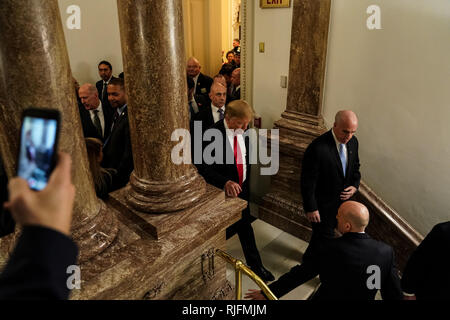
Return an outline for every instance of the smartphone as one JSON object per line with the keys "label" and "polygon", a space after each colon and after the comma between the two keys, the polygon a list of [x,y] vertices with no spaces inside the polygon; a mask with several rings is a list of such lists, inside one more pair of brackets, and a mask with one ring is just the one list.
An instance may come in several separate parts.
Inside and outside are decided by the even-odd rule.
{"label": "smartphone", "polygon": [[17,171],[17,175],[27,181],[30,188],[37,191],[44,189],[48,182],[50,175],[56,164],[58,139],[60,127],[60,111],[53,109],[30,108],[23,111],[22,122],[20,133],[20,142]]}

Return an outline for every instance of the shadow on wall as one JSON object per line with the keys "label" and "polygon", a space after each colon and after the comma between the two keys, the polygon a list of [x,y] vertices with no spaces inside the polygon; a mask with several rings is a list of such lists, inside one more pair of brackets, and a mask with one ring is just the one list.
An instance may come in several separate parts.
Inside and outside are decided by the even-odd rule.
{"label": "shadow on wall", "polygon": [[73,70],[73,76],[77,79],[80,84],[81,85],[85,83],[90,83],[94,84],[100,79],[98,73],[97,69],[93,70],[91,66],[87,63],[83,62],[77,64]]}

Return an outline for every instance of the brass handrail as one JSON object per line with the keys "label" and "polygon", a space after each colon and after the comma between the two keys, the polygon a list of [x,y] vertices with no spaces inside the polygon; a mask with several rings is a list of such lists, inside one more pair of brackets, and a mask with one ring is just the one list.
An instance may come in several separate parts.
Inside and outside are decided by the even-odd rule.
{"label": "brass handrail", "polygon": [[278,300],[278,298],[273,294],[269,288],[261,278],[257,275],[247,266],[240,260],[234,258],[225,252],[219,249],[216,249],[216,254],[225,260],[225,261],[234,266],[236,283],[235,282],[236,294],[236,300],[242,300],[242,273],[244,273],[259,286],[269,300]]}

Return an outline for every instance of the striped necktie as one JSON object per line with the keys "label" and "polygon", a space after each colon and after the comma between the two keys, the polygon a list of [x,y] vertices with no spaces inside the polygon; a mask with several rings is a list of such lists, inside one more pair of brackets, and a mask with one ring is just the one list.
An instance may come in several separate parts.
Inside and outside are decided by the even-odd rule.
{"label": "striped necktie", "polygon": [[224,112],[222,108],[219,108],[217,112],[219,113],[219,118],[220,120],[224,119]]}

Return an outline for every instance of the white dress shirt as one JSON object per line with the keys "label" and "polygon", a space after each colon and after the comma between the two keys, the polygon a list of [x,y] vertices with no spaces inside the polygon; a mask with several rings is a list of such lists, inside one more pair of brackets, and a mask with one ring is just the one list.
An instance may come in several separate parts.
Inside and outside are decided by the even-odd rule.
{"label": "white dress shirt", "polygon": [[100,99],[99,101],[99,106],[95,109],[93,109],[89,110],[90,116],[93,124],[95,124],[95,112],[93,111],[97,110],[99,111],[98,113],[98,117],[99,117],[102,130],[102,135],[104,138],[105,134],[105,122],[104,115],[102,107],[102,103]]}
{"label": "white dress shirt", "polygon": [[195,95],[197,84],[197,83],[200,72],[196,75],[196,76],[192,78],[194,82],[194,93]]}
{"label": "white dress shirt", "polygon": [[[246,148],[244,139],[242,134],[238,134],[237,137],[238,143],[241,151],[243,168],[243,183],[246,179],[247,174],[246,159]],[[234,157],[234,130],[228,128],[227,122],[228,121],[224,120],[224,125],[226,130],[226,134],[229,142],[230,143],[233,154],[233,159]]]}

